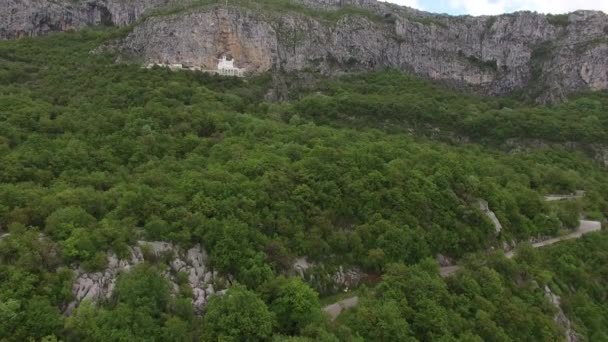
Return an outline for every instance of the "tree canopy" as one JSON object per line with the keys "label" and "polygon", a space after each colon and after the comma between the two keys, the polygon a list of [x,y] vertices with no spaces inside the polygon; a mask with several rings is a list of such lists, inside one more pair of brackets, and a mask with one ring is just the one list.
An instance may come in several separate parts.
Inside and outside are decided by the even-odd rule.
{"label": "tree canopy", "polygon": [[[588,155],[592,146],[606,144],[608,96],[604,93],[581,94],[558,106],[537,106],[510,98],[490,98],[468,95],[388,70],[320,80],[308,89],[292,89],[291,98],[279,103],[264,100],[269,88],[277,86],[270,74],[245,79],[225,78],[198,72],[175,72],[162,68],[145,69],[134,63],[116,63],[116,56],[96,49],[119,33],[113,30],[90,29],[39,38],[0,42],[0,339],[10,341],[44,340],[139,341],[246,340],[275,341],[448,340],[483,341],[560,340],[564,331],[553,321],[557,310],[545,297],[545,284],[563,298],[562,308],[579,334],[589,340],[606,340],[606,233],[599,233],[541,251],[522,248],[513,261],[490,251],[518,241],[557,235],[575,229],[581,216],[603,221],[608,214],[608,179],[606,170]],[[228,279],[229,291],[211,298],[201,317],[192,310],[191,288],[173,289],[166,279],[166,264],[147,262],[119,275],[111,297],[96,303],[84,302],[67,318],[61,313],[73,299],[72,288],[76,266],[92,272],[105,270],[109,251],[123,258],[138,240],[169,241],[185,248],[200,243],[209,254],[209,267]],[[322,311],[320,299],[333,294],[331,270],[354,266],[374,280],[360,289],[361,304],[332,323]],[[462,261],[465,267],[456,276],[443,279],[433,258],[438,254]],[[317,268],[309,285],[294,275],[293,261],[305,257]],[[567,194],[585,189],[586,197],[569,202],[546,202],[542,196],[551,193]],[[486,200],[503,227],[500,234],[478,204]],[[505,153],[506,144],[524,145],[535,140],[537,148],[518,153]]]}

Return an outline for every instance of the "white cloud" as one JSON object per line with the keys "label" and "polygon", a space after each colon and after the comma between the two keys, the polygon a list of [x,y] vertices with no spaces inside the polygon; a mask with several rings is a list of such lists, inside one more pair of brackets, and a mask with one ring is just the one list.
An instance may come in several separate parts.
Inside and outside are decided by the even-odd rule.
{"label": "white cloud", "polygon": [[465,13],[473,15],[492,14],[498,14],[506,12],[509,1],[507,0],[499,0],[495,1],[489,0],[450,0],[449,3],[450,8],[455,9],[463,9]]}
{"label": "white cloud", "polygon": [[[565,13],[581,9],[590,10],[600,10],[608,14],[608,0],[443,0],[387,0],[396,3],[421,9],[427,9],[441,7],[445,12],[458,13],[465,13],[473,15],[483,15],[498,14],[522,10],[526,10],[535,11],[543,13]],[[439,3],[443,4],[438,6]]]}
{"label": "white cloud", "polygon": [[384,0],[390,2],[391,2],[404,6],[406,6],[414,8],[421,8],[420,4],[419,4],[418,0]]}

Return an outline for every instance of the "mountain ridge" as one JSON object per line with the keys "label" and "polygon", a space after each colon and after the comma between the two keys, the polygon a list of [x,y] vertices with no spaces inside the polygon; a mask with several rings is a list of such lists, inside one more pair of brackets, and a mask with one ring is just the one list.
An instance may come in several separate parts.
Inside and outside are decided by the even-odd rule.
{"label": "mountain ridge", "polygon": [[255,2],[235,0],[226,7],[223,1],[208,0],[176,3],[169,0],[98,0],[75,3],[68,1],[51,2],[43,0],[11,0],[10,19],[0,17],[0,39],[39,35],[52,31],[64,31],[91,25],[134,26],[125,38],[113,44],[118,51],[142,63],[161,63],[194,65],[208,69],[216,68],[216,59],[222,55],[233,55],[238,66],[254,72],[295,72],[307,70],[330,75],[343,72],[364,71],[392,68],[419,76],[490,95],[503,95],[524,91],[530,98],[542,103],[560,102],[573,92],[608,90],[608,15],[593,11],[577,11],[566,15],[554,16],[525,12],[493,16],[453,16],[434,14],[373,0],[297,0],[286,2],[267,0]]}

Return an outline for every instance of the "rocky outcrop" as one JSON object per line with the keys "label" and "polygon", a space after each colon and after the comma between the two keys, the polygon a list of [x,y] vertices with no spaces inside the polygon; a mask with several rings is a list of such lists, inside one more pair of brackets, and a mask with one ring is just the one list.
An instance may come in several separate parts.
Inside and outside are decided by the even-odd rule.
{"label": "rocky outcrop", "polygon": [[580,341],[580,338],[572,328],[571,322],[565,314],[561,307],[561,298],[553,293],[549,287],[545,286],[544,290],[545,292],[545,296],[554,306],[557,310],[557,312],[554,319],[557,324],[564,329],[565,333],[565,337],[566,341],[571,342],[576,342]]}
{"label": "rocky outcrop", "polygon": [[298,275],[302,278],[304,278],[307,272],[313,265],[308,262],[306,257],[302,257],[304,258],[298,258],[294,263],[292,268],[293,270]]}
{"label": "rocky outcrop", "polygon": [[337,288],[337,289],[346,290],[350,289],[355,288],[366,278],[366,274],[357,268],[345,268],[341,265],[333,275],[332,279]]}
{"label": "rocky outcrop", "polygon": [[2,0],[0,11],[0,39],[10,39],[28,36],[36,36],[56,31],[66,31],[93,25],[122,26],[131,24],[138,20],[148,11],[168,5],[173,0],[53,0]]}
{"label": "rocky outcrop", "polygon": [[69,315],[83,300],[98,301],[111,298],[119,273],[127,272],[135,266],[144,262],[146,256],[170,261],[164,274],[171,283],[175,293],[179,289],[175,278],[179,272],[187,273],[188,281],[193,293],[192,303],[196,311],[200,313],[207,302],[208,298],[216,293],[214,283],[218,275],[206,266],[207,254],[199,245],[187,250],[183,250],[172,244],[165,242],[153,242],[139,241],[138,246],[130,247],[128,258],[119,259],[114,253],[108,253],[108,264],[105,270],[100,272],[86,272],[80,268],[74,270],[76,277],[72,289],[74,300],[65,308],[64,313]]}
{"label": "rocky outcrop", "polygon": [[355,267],[349,268],[342,266],[335,268],[329,268],[324,265],[320,264],[315,265],[307,261],[307,258],[303,257],[296,260],[292,266],[293,274],[297,275],[322,294],[334,293],[351,289],[356,288],[363,280],[367,278],[367,274]]}
{"label": "rocky outcrop", "polygon": [[478,202],[478,206],[479,208],[484,214],[492,223],[494,225],[496,234],[500,234],[502,230],[502,226],[500,222],[494,212],[489,208],[489,204],[487,201],[483,200],[479,200]]}
{"label": "rocky outcrop", "polygon": [[556,101],[573,91],[608,89],[608,42],[605,31],[608,26],[608,17],[600,12],[580,11],[569,15],[567,25],[553,23],[544,15],[524,12],[494,17],[455,17],[431,15],[392,6],[385,6],[383,15],[376,13],[377,18],[363,15],[346,15],[332,24],[321,18],[291,12],[276,16],[246,8],[213,6],[192,12],[152,18],[138,26],[119,44],[121,52],[148,62],[180,63],[200,66],[207,69],[216,67],[216,58],[222,55],[233,55],[239,66],[258,72],[312,70],[328,74],[354,70],[371,70],[389,67],[458,86],[476,89],[488,94],[499,95],[530,87],[538,94],[538,100],[543,102]]}
{"label": "rocky outcrop", "polygon": [[446,267],[453,266],[455,263],[453,259],[442,254],[437,254],[436,256],[436,260],[440,267]]}
{"label": "rocky outcrop", "polygon": [[594,155],[594,159],[603,165],[603,166],[608,167],[608,146],[604,146],[599,144],[595,144],[590,146],[591,150],[592,150]]}

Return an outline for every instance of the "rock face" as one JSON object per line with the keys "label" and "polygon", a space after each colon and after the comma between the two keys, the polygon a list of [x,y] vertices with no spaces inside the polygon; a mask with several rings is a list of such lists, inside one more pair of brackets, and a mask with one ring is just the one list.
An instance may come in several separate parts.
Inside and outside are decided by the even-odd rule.
{"label": "rock face", "polygon": [[[477,17],[436,15],[372,0],[284,0],[296,2],[296,10],[284,9],[279,10],[252,2],[245,6],[219,4],[195,7],[169,15],[151,17],[141,23],[123,40],[115,44],[120,51],[145,63],[183,64],[214,70],[221,55],[234,56],[237,66],[254,72],[311,70],[329,74],[351,71],[372,70],[390,67],[456,86],[474,89],[487,94],[500,95],[528,88],[539,102],[554,102],[575,91],[608,89],[608,16],[600,12],[578,11],[565,16],[553,17],[527,12],[496,16]],[[0,38],[11,38],[100,24],[126,25],[133,22],[152,9],[171,5],[169,0],[94,0],[76,2],[69,0],[5,0],[9,5],[0,12]],[[359,7],[357,11],[346,11],[344,6]],[[297,4],[313,8],[298,11]]]}
{"label": "rock face", "polygon": [[595,160],[596,160],[603,165],[603,166],[608,167],[608,146],[604,146],[597,144],[591,146],[592,152],[593,150]]}
{"label": "rock face", "polygon": [[[567,25],[552,24],[547,16],[525,12],[494,17],[462,17],[432,16],[392,6],[370,7],[375,11],[390,11],[376,17],[349,15],[330,23],[317,17],[291,13],[275,16],[244,8],[215,6],[187,13],[152,18],[141,24],[120,44],[122,52],[147,62],[181,63],[213,68],[221,55],[234,56],[238,66],[259,72],[280,70],[284,71],[313,70],[328,74],[351,70],[371,70],[390,67],[461,87],[471,88],[493,95],[500,95],[524,88],[532,88],[541,102],[557,101],[573,91],[608,89],[608,16],[599,12],[577,12],[569,15]],[[373,0],[364,3],[376,4]]]}
{"label": "rock face", "polygon": [[64,313],[69,314],[84,300],[89,300],[94,302],[111,298],[118,275],[122,272],[127,272],[135,266],[143,262],[147,253],[143,252],[148,250],[151,256],[170,260],[165,275],[172,284],[174,290],[177,291],[176,275],[180,272],[188,273],[188,281],[193,293],[193,306],[199,314],[207,302],[208,298],[216,293],[213,284],[217,277],[216,273],[209,269],[205,264],[207,260],[207,254],[201,247],[197,246],[185,251],[167,242],[150,242],[140,241],[137,246],[130,248],[130,256],[126,259],[119,259],[114,253],[109,253],[107,268],[102,272],[87,273],[81,269],[75,269],[76,278],[72,290],[75,300],[67,306]]}
{"label": "rock face", "polygon": [[442,254],[437,254],[436,256],[436,260],[440,267],[449,267],[454,265],[455,263],[453,259],[446,256]]}
{"label": "rock face", "polygon": [[316,265],[308,262],[306,256],[296,260],[292,266],[293,274],[299,276],[310,285],[322,294],[326,294],[349,290],[357,287],[361,282],[367,278],[366,274],[356,267],[348,268],[340,266],[335,269],[330,269],[321,264]]}
{"label": "rock face", "polygon": [[544,289],[545,293],[545,297],[554,305],[557,310],[557,312],[554,318],[557,324],[563,328],[565,332],[565,337],[566,341],[571,342],[576,342],[580,341],[580,338],[572,328],[571,322],[565,314],[561,307],[561,298],[553,293],[549,287],[546,285]]}
{"label": "rock face", "polygon": [[123,26],[133,23],[141,17],[146,11],[168,5],[171,0],[55,0],[2,0],[0,8],[0,39],[9,39],[27,36],[36,36],[55,31],[66,31],[92,25]]}
{"label": "rock face", "polygon": [[478,205],[480,209],[493,224],[497,235],[501,233],[503,227],[502,226],[495,213],[489,208],[489,204],[487,201],[483,200],[479,200]]}

